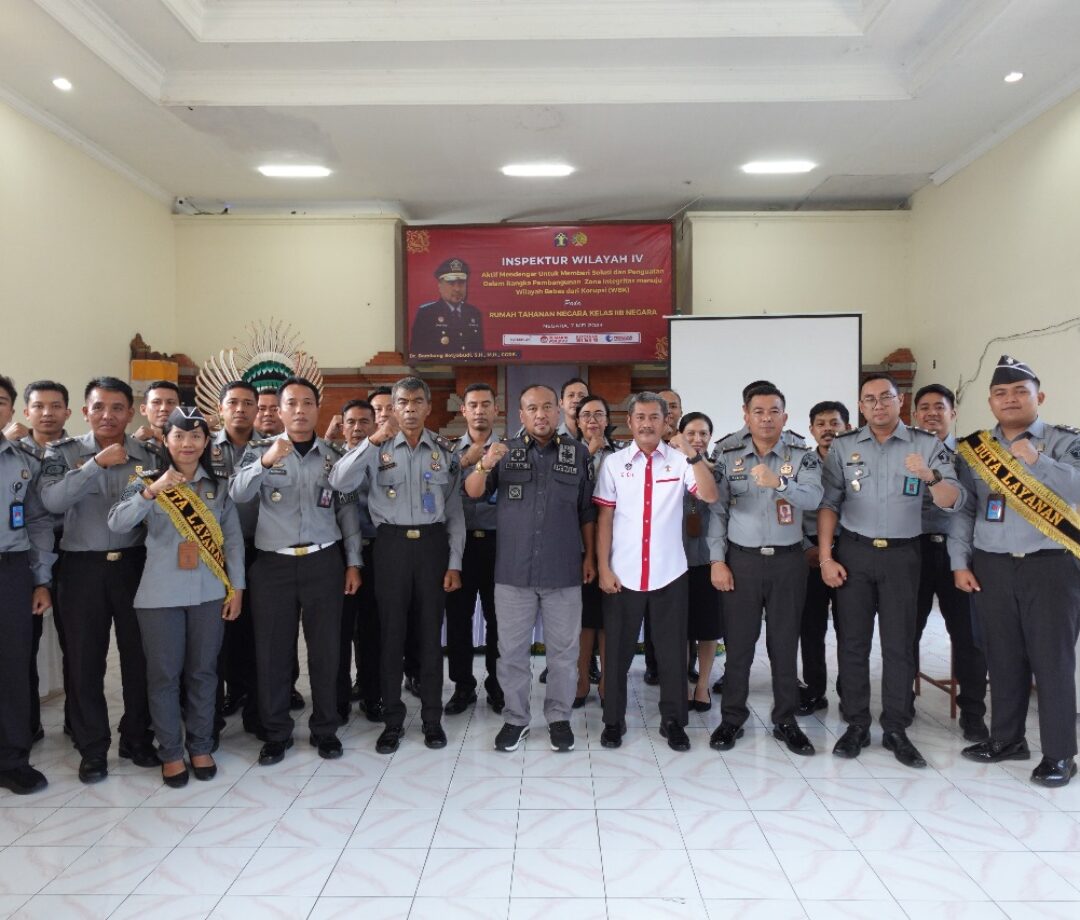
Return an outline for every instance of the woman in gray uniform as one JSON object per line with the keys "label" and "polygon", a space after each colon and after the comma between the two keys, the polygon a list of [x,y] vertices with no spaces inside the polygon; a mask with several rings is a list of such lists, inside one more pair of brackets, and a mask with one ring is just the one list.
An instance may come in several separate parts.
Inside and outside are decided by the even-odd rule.
{"label": "woman in gray uniform", "polygon": [[[239,616],[244,579],[244,544],[237,511],[227,494],[227,483],[215,477],[209,460],[210,434],[207,421],[196,408],[180,407],[172,412],[164,427],[164,470],[138,472],[108,517],[109,528],[119,533],[146,526],[146,566],[134,601],[147,665],[149,707],[165,784],[178,789],[187,783],[189,775],[183,752],[186,745],[197,780],[210,780],[217,772],[212,755],[218,657],[224,634],[224,622]],[[185,714],[181,714],[181,674],[184,680]]]}

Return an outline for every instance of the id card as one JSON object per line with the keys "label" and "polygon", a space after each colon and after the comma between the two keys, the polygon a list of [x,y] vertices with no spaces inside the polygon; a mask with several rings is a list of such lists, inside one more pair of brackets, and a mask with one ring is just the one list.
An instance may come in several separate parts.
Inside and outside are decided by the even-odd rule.
{"label": "id card", "polygon": [[317,500],[317,506],[321,508],[331,508],[333,501],[333,490],[326,488],[320,488]]}
{"label": "id card", "polygon": [[430,491],[424,491],[421,496],[421,503],[422,511],[427,514],[436,514],[436,502],[434,493]]}
{"label": "id card", "polygon": [[697,538],[701,536],[702,532],[702,523],[700,514],[696,510],[689,513],[686,517],[686,533],[689,538]]}
{"label": "id card", "polygon": [[985,520],[988,522],[1003,522],[1005,506],[1005,500],[1003,496],[993,494],[988,496],[985,514]]}
{"label": "id card", "polygon": [[197,568],[199,563],[199,555],[198,544],[192,541],[187,540],[178,544],[178,567],[182,570],[193,570]]}
{"label": "id card", "polygon": [[19,501],[13,501],[9,507],[9,528],[12,530],[19,530],[25,528],[25,512],[24,503]]}
{"label": "id card", "polygon": [[790,525],[794,523],[793,505],[785,499],[778,499],[776,503],[776,512],[779,525]]}
{"label": "id card", "polygon": [[908,476],[904,478],[903,487],[903,494],[907,496],[919,496],[922,480],[914,476]]}

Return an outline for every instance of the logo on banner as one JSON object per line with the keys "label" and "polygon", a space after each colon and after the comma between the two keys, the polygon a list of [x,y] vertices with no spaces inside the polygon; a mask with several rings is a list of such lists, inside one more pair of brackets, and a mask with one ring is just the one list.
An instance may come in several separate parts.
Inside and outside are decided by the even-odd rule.
{"label": "logo on banner", "polygon": [[554,244],[556,248],[565,248],[568,242],[568,238],[566,234],[561,231],[554,236]]}
{"label": "logo on banner", "polygon": [[605,335],[604,340],[609,343],[635,343],[641,340],[639,333],[612,333]]}
{"label": "logo on banner", "polygon": [[586,234],[580,230],[574,233],[572,239],[572,243],[574,246],[581,247],[587,244],[588,238]]}

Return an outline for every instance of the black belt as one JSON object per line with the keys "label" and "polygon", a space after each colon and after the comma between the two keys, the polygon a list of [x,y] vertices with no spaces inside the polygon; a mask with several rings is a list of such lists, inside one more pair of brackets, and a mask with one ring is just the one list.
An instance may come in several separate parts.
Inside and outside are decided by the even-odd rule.
{"label": "black belt", "polygon": [[1069,550],[1062,548],[1046,548],[1034,551],[1016,553],[1004,552],[993,552],[981,550],[976,551],[984,554],[1005,558],[1022,558],[1039,557],[1060,556],[1069,555]]}
{"label": "black belt", "polygon": [[22,551],[6,551],[0,552],[0,563],[12,563],[17,562],[24,558],[29,556],[29,551],[24,550]]}
{"label": "black belt", "polygon": [[728,546],[745,553],[764,556],[772,556],[778,553],[782,553],[793,552],[801,549],[801,543],[796,543],[787,545],[752,547],[747,547],[739,545],[729,541]]}
{"label": "black belt", "polygon": [[906,538],[873,538],[862,535],[846,529],[841,529],[840,536],[848,538],[856,542],[868,544],[877,549],[894,548],[910,544],[921,539],[921,535],[919,536]]}
{"label": "black belt", "polygon": [[425,536],[433,536],[445,532],[445,524],[441,522],[433,524],[417,525],[403,525],[379,524],[377,530],[380,535],[393,536],[400,536],[412,540],[420,539]]}
{"label": "black belt", "polygon": [[145,546],[137,546],[109,551],[65,551],[65,555],[109,562],[116,562],[125,559],[140,559],[145,558],[146,551]]}

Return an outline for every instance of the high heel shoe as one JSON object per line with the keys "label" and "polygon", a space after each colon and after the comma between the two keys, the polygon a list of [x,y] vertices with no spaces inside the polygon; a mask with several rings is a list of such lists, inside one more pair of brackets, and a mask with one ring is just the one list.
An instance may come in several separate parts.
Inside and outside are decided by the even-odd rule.
{"label": "high heel shoe", "polygon": [[710,692],[708,701],[701,701],[694,699],[688,700],[688,707],[689,711],[706,712],[712,709],[712,700]]}
{"label": "high heel shoe", "polygon": [[192,768],[196,780],[203,781],[208,781],[214,778],[217,772],[217,767],[215,762],[211,762],[208,766],[199,766],[192,763]]}
{"label": "high heel shoe", "polygon": [[182,788],[187,785],[189,778],[189,771],[185,762],[183,772],[170,775],[165,774],[165,765],[162,765],[162,779],[164,784],[175,789]]}

